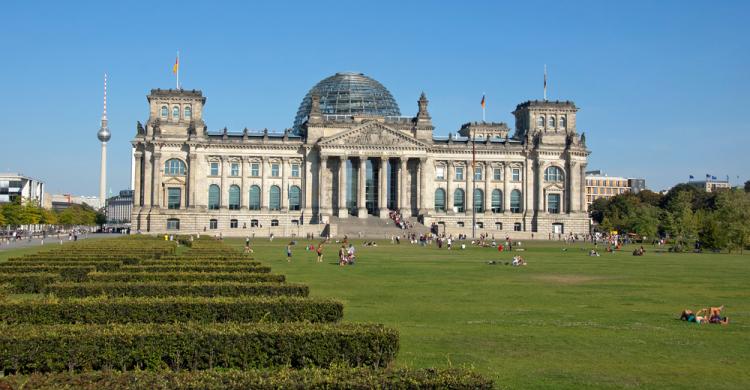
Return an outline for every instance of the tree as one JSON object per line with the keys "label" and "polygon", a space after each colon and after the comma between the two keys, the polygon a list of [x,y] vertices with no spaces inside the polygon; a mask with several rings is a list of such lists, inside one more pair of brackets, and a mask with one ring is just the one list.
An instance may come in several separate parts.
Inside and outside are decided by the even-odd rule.
{"label": "tree", "polygon": [[687,246],[689,242],[697,237],[697,227],[695,215],[692,208],[693,192],[684,190],[675,193],[669,199],[664,211],[664,216],[663,220],[665,229],[675,241],[675,251],[683,251]]}
{"label": "tree", "polygon": [[6,224],[5,217],[1,209],[0,211],[0,227],[4,227]]}
{"label": "tree", "polygon": [[717,196],[717,209],[716,214],[719,227],[725,243],[730,252],[734,249],[739,249],[742,254],[744,248],[750,241],[750,194],[737,190],[721,191]]}
{"label": "tree", "polygon": [[7,225],[13,227],[17,227],[23,225],[25,220],[23,213],[23,207],[20,198],[16,198],[13,202],[3,205],[2,210],[3,215]]}
{"label": "tree", "polygon": [[750,193],[750,180],[749,180],[744,183],[744,189],[746,193]]}
{"label": "tree", "polygon": [[608,199],[604,198],[595,199],[589,207],[589,212],[591,217],[595,223],[601,224],[603,220],[608,203]]}
{"label": "tree", "polygon": [[661,203],[663,196],[659,193],[654,192],[649,190],[641,190],[637,195],[640,201],[643,203],[658,207]]}

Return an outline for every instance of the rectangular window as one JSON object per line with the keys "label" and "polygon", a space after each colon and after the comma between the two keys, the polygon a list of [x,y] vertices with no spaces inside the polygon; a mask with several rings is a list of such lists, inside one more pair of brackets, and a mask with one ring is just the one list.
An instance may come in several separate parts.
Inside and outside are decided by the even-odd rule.
{"label": "rectangular window", "polygon": [[499,181],[502,180],[502,169],[500,168],[495,168],[493,171],[493,178],[495,181]]}
{"label": "rectangular window", "polygon": [[176,188],[170,187],[167,189],[168,199],[168,209],[179,209],[181,201],[181,188]]}
{"label": "rectangular window", "polygon": [[211,219],[209,223],[209,229],[217,229],[218,227],[218,220],[214,219]]}
{"label": "rectangular window", "polygon": [[275,163],[271,164],[271,176],[274,177],[279,177],[279,171],[280,167],[278,163]]}
{"label": "rectangular window", "polygon": [[167,220],[167,230],[179,230],[180,226],[179,225],[180,221],[181,220],[172,218]]}
{"label": "rectangular window", "polygon": [[210,175],[213,176],[218,176],[219,174],[219,163],[217,162],[211,162],[210,165]]}
{"label": "rectangular window", "polygon": [[258,167],[260,167],[259,163],[251,163],[251,176],[255,177],[259,177],[260,175],[260,171],[259,173],[260,168]]}
{"label": "rectangular window", "polygon": [[516,182],[521,181],[521,171],[519,168],[515,168],[513,169],[512,170],[512,181]]}
{"label": "rectangular window", "polygon": [[271,219],[271,226],[279,226],[279,221],[277,219],[273,219],[272,221]]}
{"label": "rectangular window", "polygon": [[514,222],[514,231],[521,231],[522,226],[521,223],[516,222],[515,224]]}
{"label": "rectangular window", "polygon": [[464,167],[456,167],[455,170],[455,180],[460,181],[464,180]]}
{"label": "rectangular window", "polygon": [[238,220],[236,219],[231,219],[230,222],[230,228],[238,228]]}
{"label": "rectangular window", "polygon": [[593,193],[595,194],[599,194],[598,193],[599,188],[598,187],[594,187],[593,189]]}
{"label": "rectangular window", "polygon": [[253,227],[259,227],[259,221],[256,219],[252,219],[251,222],[250,226]]}
{"label": "rectangular window", "polygon": [[495,222],[495,226],[496,230],[502,230],[502,223],[500,222]]}
{"label": "rectangular window", "polygon": [[230,175],[235,177],[240,175],[239,163],[232,163],[231,166]]}
{"label": "rectangular window", "polygon": [[292,164],[291,167],[291,176],[294,177],[300,177],[300,168],[299,164]]}
{"label": "rectangular window", "polygon": [[475,167],[474,172],[474,180],[482,180],[482,168],[480,167]]}
{"label": "rectangular window", "polygon": [[549,194],[548,197],[547,206],[547,210],[549,213],[553,213],[555,214],[560,213],[560,194]]}
{"label": "rectangular window", "polygon": [[436,179],[439,180],[444,180],[445,178],[445,168],[442,166],[437,166],[436,169]]}

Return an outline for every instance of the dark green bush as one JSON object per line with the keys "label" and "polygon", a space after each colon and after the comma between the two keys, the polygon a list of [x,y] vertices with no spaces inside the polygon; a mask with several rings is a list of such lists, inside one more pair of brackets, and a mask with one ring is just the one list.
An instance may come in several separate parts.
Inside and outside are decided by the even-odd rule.
{"label": "dark green bush", "polygon": [[398,350],[398,332],[380,325],[360,324],[321,324],[299,323],[267,324],[238,324],[234,323],[214,324],[175,323],[171,324],[46,325],[0,325],[0,368],[5,373],[53,372],[91,369],[98,370],[111,368],[129,370],[138,368],[151,370],[167,368],[197,370],[215,368],[232,368],[247,369],[279,366],[300,367],[328,367],[332,364],[382,367],[392,361]]}
{"label": "dark green bush", "polygon": [[205,297],[222,296],[307,296],[309,292],[308,286],[296,284],[262,283],[212,282],[160,282],[111,282],[55,283],[47,286],[46,291],[59,297],[84,297],[105,295],[110,296],[201,296]]}
{"label": "dark green bush", "polygon": [[103,272],[114,271],[119,269],[123,265],[123,261],[101,260],[81,260],[67,261],[45,260],[18,260],[14,261],[10,261],[0,264],[0,271],[6,268],[21,267],[46,266],[71,267],[79,267],[94,266],[97,271]]}
{"label": "dark green bush", "polygon": [[123,266],[120,270],[124,272],[239,272],[262,273],[267,273],[271,271],[271,267],[261,266],[234,266],[212,265],[183,265],[173,266],[167,265],[163,266],[159,265],[151,265],[147,266],[141,265],[135,266]]}
{"label": "dark green bush", "polygon": [[12,376],[0,379],[0,385],[5,384],[14,389],[41,390],[68,388],[127,390],[236,390],[252,389],[265,390],[290,389],[317,389],[338,390],[361,389],[423,390],[430,389],[493,389],[493,382],[471,370],[461,369],[375,369],[367,367],[351,368],[342,367],[329,369],[307,368],[298,370],[283,368],[276,370],[218,370],[170,372],[137,371],[125,372],[108,371],[90,372],[79,374],[70,373],[36,374],[29,376]]}
{"label": "dark green bush", "polygon": [[0,284],[7,283],[12,286],[9,292],[18,293],[42,293],[47,285],[55,282],[59,282],[61,278],[58,274],[46,273],[22,273],[14,274],[0,273]]}
{"label": "dark green bush", "polygon": [[89,273],[96,271],[96,267],[91,265],[66,266],[54,265],[28,265],[26,266],[9,266],[0,268],[0,273],[56,273],[60,275],[63,280],[76,281],[84,281]]}
{"label": "dark green bush", "polygon": [[200,297],[127,297],[111,298],[95,297],[79,299],[50,299],[46,301],[29,301],[0,303],[0,322],[11,324],[61,324],[84,323],[102,324],[113,323],[131,323],[220,322],[293,322],[298,321],[321,322],[337,322],[343,317],[343,306],[340,302],[324,299],[312,299],[297,297],[218,297],[214,298]]}
{"label": "dark green bush", "polygon": [[181,281],[185,282],[192,281],[227,281],[251,283],[266,282],[274,282],[281,283],[285,281],[285,276],[281,274],[261,273],[233,272],[160,272],[153,273],[141,272],[114,272],[98,273],[88,274],[88,280],[95,282],[134,282],[157,281],[166,282]]}
{"label": "dark green bush", "polygon": [[161,260],[145,260],[140,262],[140,265],[147,266],[151,266],[155,265],[162,266],[260,266],[261,262],[246,260],[224,260],[192,259],[170,260]]}

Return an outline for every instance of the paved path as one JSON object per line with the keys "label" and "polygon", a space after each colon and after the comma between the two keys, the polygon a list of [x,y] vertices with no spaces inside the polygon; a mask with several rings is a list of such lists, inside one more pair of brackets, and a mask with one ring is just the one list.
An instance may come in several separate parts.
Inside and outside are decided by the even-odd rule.
{"label": "paved path", "polygon": [[[0,251],[16,249],[39,246],[42,245],[42,239],[38,238],[34,238],[30,241],[27,239],[20,239],[14,242],[0,244]],[[123,234],[103,233],[90,233],[87,235],[79,235],[78,240],[88,239],[94,239],[120,237]],[[43,240],[45,246],[54,244],[59,245],[59,239],[57,239],[57,235],[51,235]],[[63,245],[74,241],[72,240],[68,241],[68,235],[67,233],[59,235],[63,241]]]}

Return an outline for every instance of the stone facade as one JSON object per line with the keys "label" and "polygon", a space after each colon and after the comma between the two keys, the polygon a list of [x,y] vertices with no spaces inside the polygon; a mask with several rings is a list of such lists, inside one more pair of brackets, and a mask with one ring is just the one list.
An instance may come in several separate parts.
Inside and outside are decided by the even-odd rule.
{"label": "stone facade", "polygon": [[139,122],[133,143],[135,159],[135,195],[132,222],[133,231],[163,233],[168,232],[237,235],[275,235],[335,234],[336,224],[328,224],[331,218],[388,217],[390,210],[398,210],[407,217],[416,217],[426,225],[437,223],[445,232],[471,233],[472,208],[476,206],[477,232],[522,237],[555,233],[587,233],[589,221],[586,211],[584,174],[589,153],[583,137],[577,134],[575,117],[577,109],[572,102],[530,101],[518,105],[514,113],[517,123],[512,137],[504,124],[469,123],[464,129],[485,129],[482,137],[465,136],[436,138],[424,93],[417,102],[418,112],[413,118],[371,115],[333,115],[321,113],[319,96],[312,95],[309,114],[300,133],[288,130],[281,134],[247,131],[210,133],[202,119],[202,108],[206,101],[199,90],[152,90],[149,96],[150,116],[144,127]]}

